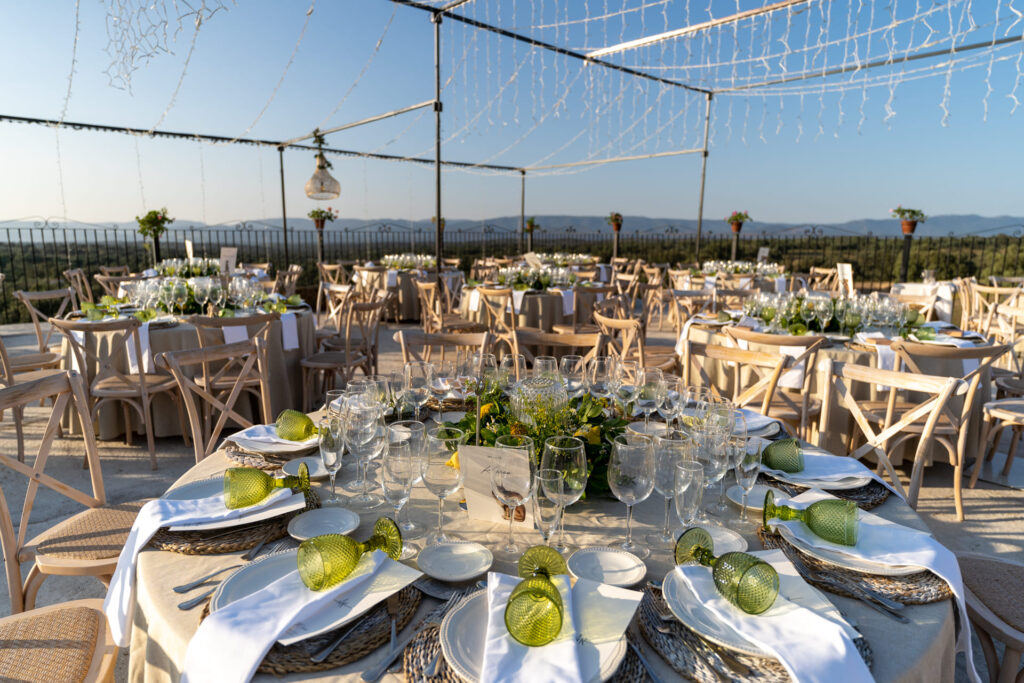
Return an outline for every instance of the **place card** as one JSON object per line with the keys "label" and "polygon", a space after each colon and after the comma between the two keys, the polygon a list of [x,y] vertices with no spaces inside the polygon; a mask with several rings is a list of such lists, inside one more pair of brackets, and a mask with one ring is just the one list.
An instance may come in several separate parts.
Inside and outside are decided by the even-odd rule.
{"label": "place card", "polygon": [[493,467],[499,467],[510,472],[522,472],[524,482],[529,479],[529,455],[524,451],[464,445],[459,447],[459,462],[464,474],[464,494],[470,518],[495,523],[504,523],[508,521],[508,515],[512,513],[514,522],[527,524],[532,528],[533,520],[530,505],[519,506],[511,511],[491,493],[491,471]]}
{"label": "place card", "polygon": [[220,252],[219,265],[220,263],[220,272],[225,275],[229,275],[235,270],[237,259],[237,247],[221,247]]}
{"label": "place card", "polygon": [[192,240],[188,239],[184,240],[186,255],[187,259],[192,260],[194,257],[194,246]]}

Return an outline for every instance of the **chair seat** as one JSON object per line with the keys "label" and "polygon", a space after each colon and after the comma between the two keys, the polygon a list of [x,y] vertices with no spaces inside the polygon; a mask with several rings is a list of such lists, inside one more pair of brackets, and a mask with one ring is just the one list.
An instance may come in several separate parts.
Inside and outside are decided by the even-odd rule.
{"label": "chair seat", "polygon": [[[800,410],[802,397],[792,397],[797,404],[796,410],[782,399],[774,396],[769,406],[768,416],[790,422],[799,422],[801,418]],[[812,398],[808,400],[807,411],[808,418],[815,416],[820,415],[822,407],[822,403],[820,399]]]}
{"label": "chair seat", "polygon": [[987,417],[991,417],[997,419],[1007,422],[1019,424],[1024,424],[1024,398],[1009,398],[988,402],[983,405],[983,411]]}
{"label": "chair seat", "polygon": [[995,380],[996,386],[1010,396],[1024,396],[1024,379],[1020,379],[1016,375],[1010,376],[997,377]]}
{"label": "chair seat", "polygon": [[15,373],[13,378],[15,383],[20,383],[38,380],[66,372],[58,368],[49,368],[47,369],[38,369],[23,371],[19,371]]}
{"label": "chair seat", "polygon": [[446,314],[442,316],[442,332],[460,332],[464,333],[467,332],[474,333],[487,331],[487,327],[484,323],[468,320],[456,314]]}
{"label": "chair seat", "polygon": [[[238,381],[239,373],[228,373],[222,376],[215,378],[212,384],[212,390],[232,390]],[[247,387],[258,386],[260,382],[259,375],[250,373],[250,375],[242,381],[242,386]],[[197,386],[206,388],[207,384],[206,378],[199,376],[193,380]]]}
{"label": "chair seat", "polygon": [[572,325],[562,324],[557,324],[552,326],[552,332],[559,334],[596,334],[601,332],[598,326],[594,324],[585,324],[579,325],[574,329]]}
{"label": "chair seat", "polygon": [[1024,589],[1024,567],[1018,564],[1001,561],[995,558],[982,557],[972,554],[958,557],[964,583],[985,606],[1014,629],[1024,632],[1024,604],[1018,599]]}
{"label": "chair seat", "polygon": [[345,351],[327,351],[314,354],[300,361],[302,367],[314,369],[331,369],[339,367],[358,365],[368,360],[367,355],[360,353],[355,353],[350,356]]}
{"label": "chair seat", "polygon": [[38,369],[48,367],[54,367],[60,364],[62,357],[60,353],[56,352],[30,352],[10,354],[9,358],[12,370],[18,372],[25,370]]}
{"label": "chair seat", "polygon": [[[887,407],[887,401],[858,401],[858,405],[862,408],[865,418],[873,424],[884,424]],[[941,412],[934,431],[935,434],[949,434],[956,433],[959,428],[954,426],[946,414]],[[893,423],[900,421],[901,417],[919,404],[897,400],[894,407]],[[915,433],[922,431],[930,413],[926,413],[900,431]]]}
{"label": "chair seat", "polygon": [[[104,397],[124,397],[139,396],[141,389],[141,384],[133,379],[139,375],[131,375],[129,381],[116,375],[102,379],[92,385],[91,389],[92,395]],[[155,374],[144,374],[147,392],[151,394],[176,389],[176,384],[172,376]]]}
{"label": "chair seat", "polygon": [[118,558],[140,509],[147,500],[137,500],[116,504],[110,504],[85,510],[44,531],[27,544],[23,553],[28,555],[22,559],[28,559],[34,554],[40,567],[55,564],[68,564],[74,561],[94,561],[111,560],[111,570]]}
{"label": "chair seat", "polygon": [[85,680],[97,654],[97,645],[105,638],[107,627],[100,600],[83,600],[52,608],[24,612],[0,620],[0,679],[24,681],[59,681],[76,682]]}

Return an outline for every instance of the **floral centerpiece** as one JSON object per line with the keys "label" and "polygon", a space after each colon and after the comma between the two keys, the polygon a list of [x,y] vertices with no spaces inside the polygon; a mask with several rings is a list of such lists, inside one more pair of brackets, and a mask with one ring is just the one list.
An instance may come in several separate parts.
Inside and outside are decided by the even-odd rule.
{"label": "floral centerpiece", "polygon": [[436,268],[436,257],[424,254],[404,253],[406,254],[394,254],[384,255],[381,259],[380,264],[390,269],[407,271],[418,270],[427,270]]}
{"label": "floral centerpiece", "polygon": [[551,286],[570,285],[575,284],[577,278],[576,274],[563,267],[544,266],[540,268],[531,268],[511,267],[498,269],[495,275],[496,280],[499,285],[512,287],[517,290],[545,290]]}
{"label": "floral centerpiece", "polygon": [[927,216],[920,210],[916,209],[903,208],[899,204],[895,209],[891,209],[891,215],[901,221],[901,227],[903,234],[908,235],[913,234],[918,223],[923,223],[927,220]]}
{"label": "floral centerpiece", "polygon": [[535,252],[536,256],[544,263],[560,267],[577,266],[587,266],[597,264],[598,258],[589,254],[577,253],[564,253],[560,252],[548,253]]}
{"label": "floral centerpiece", "polygon": [[153,248],[153,255],[154,263],[160,260],[159,243],[159,238],[166,230],[168,225],[174,222],[173,218],[169,217],[166,207],[159,210],[151,210],[141,217],[137,216],[135,218],[138,224],[138,233],[144,237],[152,240]]}
{"label": "floral centerpiece", "polygon": [[190,259],[165,259],[159,262],[155,268],[159,275],[170,277],[189,277],[216,276],[220,274],[220,264],[217,259],[205,258],[194,258]]}
{"label": "floral centerpiece", "polygon": [[[719,272],[737,274],[752,274],[768,278],[775,278],[782,274],[783,268],[780,264],[776,263],[725,260],[721,261],[710,260],[702,263],[701,273],[706,274],[713,274]],[[699,274],[695,272],[690,274]]]}
{"label": "floral centerpiece", "polygon": [[609,491],[607,480],[607,469],[610,456],[612,439],[623,432],[629,422],[614,413],[609,415],[609,402],[605,399],[598,399],[587,394],[564,403],[552,403],[552,407],[543,401],[534,402],[527,424],[518,418],[510,400],[499,387],[495,386],[486,391],[481,398],[480,443],[476,444],[476,424],[475,397],[470,397],[468,401],[470,409],[462,419],[452,424],[469,435],[469,443],[484,446],[494,446],[497,437],[510,434],[527,435],[533,439],[538,460],[541,456],[545,439],[560,435],[575,435],[585,443],[589,476],[585,495],[607,495]]}

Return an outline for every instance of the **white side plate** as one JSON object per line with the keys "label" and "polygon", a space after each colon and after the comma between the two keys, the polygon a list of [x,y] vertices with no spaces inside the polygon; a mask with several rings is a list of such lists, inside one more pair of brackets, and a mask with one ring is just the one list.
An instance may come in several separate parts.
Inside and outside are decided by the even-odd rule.
{"label": "white side plate", "polygon": [[297,476],[299,471],[299,467],[301,463],[305,463],[308,468],[310,479],[315,480],[322,480],[329,477],[329,473],[320,457],[316,456],[308,456],[289,461],[281,468],[284,473],[291,476]]}
{"label": "white side plate", "polygon": [[353,531],[359,526],[360,520],[359,515],[345,508],[330,507],[310,510],[294,517],[288,524],[288,533],[297,540],[301,541],[318,536],[328,534],[347,534]]}
{"label": "white side plate", "polygon": [[456,541],[428,546],[420,551],[416,561],[420,570],[429,576],[438,580],[454,582],[469,580],[486,572],[493,563],[493,556],[490,550],[477,543]]}
{"label": "white side plate", "polygon": [[646,575],[647,567],[641,559],[624,550],[604,547],[580,548],[570,556],[567,563],[570,574],[576,578],[585,578],[600,583],[623,587],[630,587],[642,581]]}

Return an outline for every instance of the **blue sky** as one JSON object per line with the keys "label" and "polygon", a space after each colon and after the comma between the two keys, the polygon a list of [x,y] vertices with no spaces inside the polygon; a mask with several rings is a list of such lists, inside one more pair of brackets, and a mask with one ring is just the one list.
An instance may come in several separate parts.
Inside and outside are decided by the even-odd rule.
{"label": "blue sky", "polygon": [[[993,65],[987,122],[982,120],[986,65],[951,76],[948,125],[942,126],[944,76],[903,83],[896,89],[893,118],[884,121],[889,88],[868,89],[860,127],[862,90],[844,95],[842,124],[835,96],[796,98],[760,100],[724,97],[715,98],[705,215],[716,220],[736,208],[769,222],[820,223],[883,217],[897,202],[936,214],[1024,215],[1018,162],[1024,149],[1024,107],[1011,116],[1009,94],[1019,73],[1013,59]],[[444,79],[454,76],[444,95],[444,158],[520,165],[699,146],[703,100],[607,73],[513,47],[510,42],[446,22],[442,28]],[[1,123],[0,220],[63,215],[82,221],[128,220],[145,208],[164,206],[179,219],[216,223],[281,216],[277,151],[72,131],[59,133],[64,203],[57,174],[58,137],[51,128]],[[426,13],[380,0],[317,2],[294,62],[271,103],[247,136],[282,140],[432,98],[432,28]],[[256,120],[282,75],[306,19],[307,1],[241,2],[209,20],[200,31],[179,93],[159,128],[239,136]],[[612,164],[585,172],[532,178],[527,185],[527,214],[625,214],[678,218],[697,216],[698,155]],[[4,4],[0,32],[2,113],[57,119],[64,104],[74,36],[74,1]],[[178,83],[193,34],[187,26],[172,44],[173,54],[160,55],[135,71],[131,93],[108,84],[104,5],[82,1],[75,76],[65,119],[149,128],[161,118]],[[408,164],[334,158],[334,174],[342,184],[342,197],[330,204],[348,218],[424,219],[434,214],[432,169]],[[519,213],[519,176],[452,172],[444,175],[444,212],[447,217],[476,219]],[[329,137],[332,146],[397,154],[432,154],[433,116],[424,111]],[[302,187],[314,167],[311,152],[285,152],[288,215],[299,217],[318,204],[304,197]],[[662,28],[624,23],[610,34],[581,37],[566,30],[564,40],[593,47]],[[467,5],[466,12],[493,22],[522,23],[522,16],[500,16],[481,2]],[[344,103],[330,115],[357,78],[390,20],[382,47]],[[730,0],[712,13],[727,14],[741,5]],[[666,26],[682,23],[665,12]],[[992,3],[976,3],[980,17]],[[551,109],[564,94],[564,106]]]}

